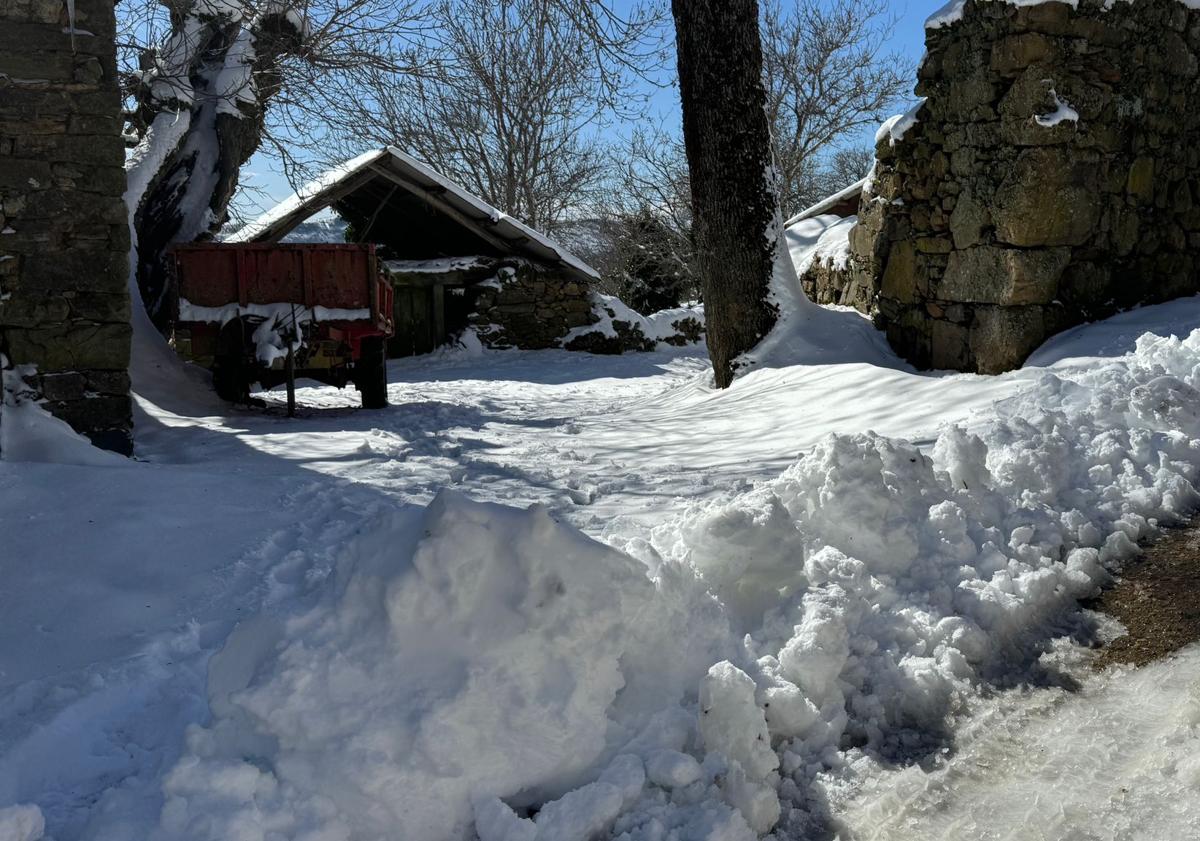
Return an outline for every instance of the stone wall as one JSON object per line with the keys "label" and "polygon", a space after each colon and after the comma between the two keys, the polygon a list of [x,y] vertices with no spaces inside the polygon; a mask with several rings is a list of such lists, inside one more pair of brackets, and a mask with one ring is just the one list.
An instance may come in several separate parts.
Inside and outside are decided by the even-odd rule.
{"label": "stone wall", "polygon": [[0,0],[0,350],[12,363],[37,365],[29,385],[43,398],[45,407],[101,446],[124,453],[131,452],[131,406],[129,393],[130,303],[127,288],[128,221],[122,199],[125,183],[120,100],[116,82],[114,6],[111,0],[75,0],[74,32],[63,0]]}
{"label": "stone wall", "polygon": [[561,341],[573,328],[587,325],[596,320],[592,314],[588,288],[578,281],[565,280],[552,271],[518,260],[505,261],[496,271],[494,279],[474,287],[475,299],[471,321],[482,343],[488,347],[503,348],[541,349],[558,347]]}
{"label": "stone wall", "polygon": [[1023,8],[1005,2],[966,0],[961,19],[927,31],[927,56],[919,71],[917,94],[927,98],[914,117],[882,132],[875,174],[853,230],[850,281],[870,291],[872,313],[897,351],[919,366],[995,373],[1018,366],[1030,352],[1056,331],[1136,305],[1175,297],[1200,290],[1200,144],[1200,15],[1177,0],[1135,0],[1104,9],[1104,0],[1079,0],[1077,10],[1057,1]]}

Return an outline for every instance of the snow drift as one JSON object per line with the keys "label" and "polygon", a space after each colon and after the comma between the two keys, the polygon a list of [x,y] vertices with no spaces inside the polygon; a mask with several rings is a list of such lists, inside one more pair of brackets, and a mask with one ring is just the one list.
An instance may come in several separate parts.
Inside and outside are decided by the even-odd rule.
{"label": "snow drift", "polygon": [[[539,805],[577,784],[650,720],[647,714],[683,692],[679,665],[657,662],[667,651],[656,620],[683,622],[683,612],[654,608],[655,588],[636,561],[557,523],[542,509],[519,510],[477,503],[446,491],[420,517],[398,512],[348,548],[319,603],[303,614],[280,620],[261,618],[238,629],[211,664],[209,686],[214,723],[189,732],[187,753],[165,779],[161,834],[164,838],[466,838],[488,814],[520,826],[518,816],[494,798]],[[581,795],[557,819],[547,806],[538,817],[569,825],[590,808],[599,822],[611,821],[645,776],[640,761],[627,756],[609,767],[610,782]],[[559,826],[551,838],[587,837]]]}
{"label": "snow drift", "polygon": [[346,549],[317,603],[294,615],[247,622],[212,661],[209,685],[213,722],[189,732],[186,754],[166,776],[159,837],[197,839],[467,839],[518,841],[589,839],[748,839],[775,828],[782,837],[800,837],[822,816],[821,774],[854,775],[855,756],[916,760],[939,748],[952,718],[987,680],[1021,680],[1078,598],[1091,594],[1149,536],[1196,508],[1200,437],[1200,339],[1199,330],[1185,339],[1143,336],[1131,353],[1101,364],[1051,370],[968,429],[949,427],[923,446],[870,434],[829,436],[779,477],[729,501],[702,505],[627,547],[641,562],[585,537],[537,508],[520,511],[444,493],[423,513],[394,513]]}

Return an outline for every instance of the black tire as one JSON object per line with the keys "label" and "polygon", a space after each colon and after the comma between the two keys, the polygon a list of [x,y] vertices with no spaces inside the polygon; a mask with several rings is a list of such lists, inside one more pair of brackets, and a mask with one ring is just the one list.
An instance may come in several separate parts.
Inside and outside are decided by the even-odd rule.
{"label": "black tire", "polygon": [[249,390],[241,371],[240,359],[225,357],[215,359],[212,371],[214,389],[221,399],[233,403],[241,403],[246,401]]}
{"label": "black tire", "polygon": [[372,336],[362,339],[361,357],[356,364],[354,381],[361,395],[362,407],[368,409],[379,409],[388,407],[387,392],[386,347],[384,338],[380,336]]}
{"label": "black tire", "polygon": [[250,387],[250,372],[246,364],[247,342],[246,338],[248,326],[240,319],[234,319],[223,327],[218,337],[217,351],[212,370],[214,389],[220,398],[231,403],[245,403],[249,401]]}

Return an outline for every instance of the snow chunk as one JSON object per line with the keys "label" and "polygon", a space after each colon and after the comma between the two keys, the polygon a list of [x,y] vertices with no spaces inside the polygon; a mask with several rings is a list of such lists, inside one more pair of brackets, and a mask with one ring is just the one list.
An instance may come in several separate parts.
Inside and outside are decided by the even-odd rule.
{"label": "snow chunk", "polygon": [[36,400],[36,394],[26,386],[23,378],[34,374],[36,370],[31,364],[4,368],[5,360],[0,355],[2,393],[0,397],[0,459],[7,461],[31,462],[96,466],[127,466],[132,464],[122,456],[95,447],[88,439],[74,431],[66,422],[50,414]]}
{"label": "snow chunk", "polygon": [[1069,103],[1061,99],[1055,90],[1051,89],[1050,94],[1053,98],[1056,106],[1054,111],[1045,115],[1036,116],[1035,119],[1038,125],[1045,128],[1052,128],[1064,122],[1068,121],[1077,123],[1079,119],[1079,114]]}
{"label": "snow chunk", "polygon": [[877,131],[875,137],[875,145],[881,143],[884,139],[888,139],[889,145],[893,146],[904,137],[909,130],[919,122],[918,115],[926,100],[922,98],[907,111],[899,115],[895,115],[884,122]]}
{"label": "snow chunk", "polygon": [[706,749],[719,753],[732,762],[737,762],[745,771],[749,779],[761,781],[779,766],[778,758],[771,748],[765,717],[755,701],[755,683],[746,673],[726,660],[711,667],[700,686],[700,731]]}
{"label": "snow chunk", "polygon": [[9,806],[0,810],[0,841],[38,841],[43,838],[45,823],[41,810],[35,804]]}
{"label": "snow chunk", "polygon": [[700,763],[692,756],[674,750],[664,749],[651,754],[646,763],[646,771],[651,782],[664,788],[676,788],[688,786],[700,779],[702,773]]}

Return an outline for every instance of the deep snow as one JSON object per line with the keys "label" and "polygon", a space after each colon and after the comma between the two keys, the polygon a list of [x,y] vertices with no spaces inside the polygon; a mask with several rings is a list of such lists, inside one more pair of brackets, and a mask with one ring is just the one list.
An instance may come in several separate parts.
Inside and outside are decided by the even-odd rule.
{"label": "deep snow", "polygon": [[[1200,445],[1200,333],[1200,298],[1132,312],[1052,339],[1023,370],[999,377],[917,374],[895,358],[860,315],[811,307],[797,315],[809,329],[719,394],[710,389],[707,361],[695,350],[607,358],[561,352],[444,353],[391,363],[391,410],[358,411],[354,392],[302,387],[300,420],[271,411],[225,411],[143,329],[138,336],[138,463],[80,464],[68,446],[25,450],[29,462],[0,462],[0,529],[5,535],[0,613],[0,839],[78,839],[218,839],[531,838],[744,839],[777,823],[778,838],[799,838],[842,823],[854,837],[904,837],[909,825],[949,837],[964,827],[1001,837],[1024,819],[999,807],[977,815],[971,791],[1033,792],[1018,773],[967,771],[1029,740],[1048,756],[1034,771],[1084,805],[1044,838],[1096,837],[1112,818],[1167,831],[1197,817],[1190,809],[1151,819],[1150,810],[1197,799],[1193,721],[1160,715],[1185,703],[1200,666],[1193,653],[1156,672],[1103,676],[1077,696],[1044,686],[1072,667],[1041,655],[1052,638],[1093,633],[1096,621],[1071,607],[1147,536],[1192,508]],[[1101,798],[1084,772],[1143,786],[1167,780],[1175,798]],[[1094,768],[1070,758],[1094,708],[1108,736]],[[1119,711],[1161,677],[1164,699],[1123,721]],[[1036,800],[1028,813],[1053,829],[1048,806]],[[1160,752],[1146,746],[1147,732],[1174,741]]]}

